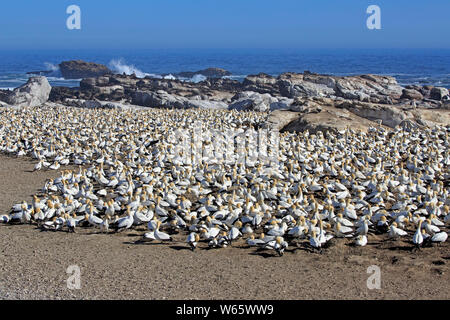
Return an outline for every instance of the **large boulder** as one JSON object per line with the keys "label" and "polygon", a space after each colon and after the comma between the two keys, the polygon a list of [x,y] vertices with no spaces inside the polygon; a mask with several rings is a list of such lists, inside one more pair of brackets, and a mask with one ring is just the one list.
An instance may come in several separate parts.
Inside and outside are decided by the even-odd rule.
{"label": "large boulder", "polygon": [[305,81],[300,83],[294,84],[288,81],[284,80],[279,82],[280,92],[283,95],[291,98],[300,97],[314,97],[319,96],[323,97],[334,96],[335,94],[335,90],[323,84],[318,84],[310,82]]}
{"label": "large boulder", "polygon": [[20,87],[15,89],[6,96],[5,102],[11,105],[19,107],[26,106],[38,106],[48,101],[51,90],[52,89],[46,77],[42,76],[38,76],[36,77],[30,77],[26,84],[25,84]]}
{"label": "large boulder", "polygon": [[[333,107],[326,106],[321,108],[319,112],[305,113],[297,113],[297,118],[293,117],[292,113],[285,113],[284,111],[280,113],[273,113],[269,118],[269,122],[273,123],[272,126],[276,128],[282,127],[280,131],[297,132],[309,131],[311,133],[316,133],[319,131],[325,132],[329,131],[334,132],[345,130],[347,127],[356,130],[367,131],[370,126],[376,125],[376,123],[358,116],[344,109],[340,109]],[[291,119],[293,120],[286,124],[286,122]],[[281,123],[277,125],[278,120]]]}
{"label": "large boulder", "polygon": [[[362,101],[371,102],[392,104],[393,100],[400,98],[403,89],[393,77],[371,75],[349,76],[343,77],[315,74],[316,73],[305,72],[304,74],[292,73],[285,73],[280,75],[277,82],[279,93],[284,96],[291,98],[302,97],[321,97],[332,98],[341,97],[345,99],[352,99]],[[253,81],[255,86],[257,82]],[[260,91],[256,89],[253,91]]]}
{"label": "large boulder", "polygon": [[413,89],[403,89],[401,99],[416,100],[423,100],[424,97],[423,97],[422,93],[417,90]]}
{"label": "large boulder", "polygon": [[361,101],[392,104],[392,99],[398,99],[401,97],[403,89],[393,77],[381,76],[368,74],[359,76],[343,77],[336,80],[336,95],[348,99],[353,99]]}
{"label": "large boulder", "polygon": [[276,78],[264,73],[260,73],[256,75],[250,75],[245,78],[242,84],[244,88],[242,89],[245,91],[251,91],[255,92],[262,93],[278,94],[279,92],[278,80]]}
{"label": "large boulder", "polygon": [[263,125],[265,128],[277,131],[280,131],[290,123],[295,120],[299,118],[299,113],[297,112],[282,110],[277,110],[270,113],[267,123]]}
{"label": "large boulder", "polygon": [[294,99],[288,99],[284,97],[274,97],[267,93],[263,94],[256,92],[249,91],[245,91],[237,94],[232,99],[234,102],[229,105],[228,108],[230,110],[247,111],[265,112],[282,109],[288,110]]}
{"label": "large boulder", "polygon": [[203,99],[199,96],[188,98],[179,95],[171,94],[163,90],[159,90],[155,92],[149,91],[151,92],[136,91],[133,95],[132,104],[148,107],[157,108],[188,108],[211,109],[226,109],[228,105],[224,102],[215,100]]}
{"label": "large boulder", "polygon": [[278,83],[280,94],[289,98],[304,97],[313,97],[317,96],[322,97],[335,96],[335,80],[329,76],[324,76],[307,73],[306,74],[288,73],[283,73],[278,78]]}
{"label": "large boulder", "polygon": [[7,97],[11,92],[10,90],[4,90],[0,89],[0,101],[5,101]]}
{"label": "large boulder", "polygon": [[104,65],[95,63],[78,60],[71,61],[64,61],[59,65],[62,76],[66,79],[79,79],[93,77],[99,77],[107,74],[111,74],[113,72]]}
{"label": "large boulder", "polygon": [[186,98],[179,96],[172,95],[163,90],[159,90],[155,92],[151,92],[137,91],[133,93],[132,104],[148,107],[157,108],[185,108],[185,104],[187,100]]}
{"label": "large boulder", "polygon": [[397,106],[394,106],[379,104],[368,103],[356,101],[345,101],[336,107],[343,108],[362,118],[364,118],[373,121],[380,121],[384,125],[393,128],[400,124],[403,121],[409,118],[413,118],[413,115],[408,111],[406,111],[401,108]]}
{"label": "large boulder", "polygon": [[412,111],[414,118],[417,122],[422,123],[430,127],[434,127],[436,125],[450,126],[450,111],[443,109],[417,109]]}
{"label": "large boulder", "polygon": [[210,100],[194,99],[190,99],[185,102],[185,106],[188,108],[210,109],[227,109],[228,105],[227,103],[220,101]]}
{"label": "large boulder", "polygon": [[247,91],[239,93],[233,98],[234,102],[228,106],[229,110],[245,111],[249,111],[266,112],[270,110],[270,104],[274,102],[279,102],[268,94],[262,94],[255,92]]}
{"label": "large boulder", "polygon": [[448,89],[441,87],[434,87],[433,89],[432,87],[430,94],[430,98],[434,100],[440,101],[442,100],[449,95],[449,93]]}

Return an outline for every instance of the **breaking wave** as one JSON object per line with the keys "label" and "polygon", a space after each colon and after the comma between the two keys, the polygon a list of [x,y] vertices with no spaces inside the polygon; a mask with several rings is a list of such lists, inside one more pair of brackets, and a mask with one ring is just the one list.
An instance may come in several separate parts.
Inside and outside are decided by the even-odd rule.
{"label": "breaking wave", "polygon": [[46,68],[46,70],[52,71],[55,72],[59,71],[59,66],[52,63],[46,62],[44,64]]}
{"label": "breaking wave", "polygon": [[153,75],[144,72],[139,69],[133,65],[127,65],[123,59],[114,59],[109,63],[109,67],[114,71],[120,74],[126,73],[124,74],[129,75],[135,74],[138,78],[143,78],[147,76],[151,76]]}

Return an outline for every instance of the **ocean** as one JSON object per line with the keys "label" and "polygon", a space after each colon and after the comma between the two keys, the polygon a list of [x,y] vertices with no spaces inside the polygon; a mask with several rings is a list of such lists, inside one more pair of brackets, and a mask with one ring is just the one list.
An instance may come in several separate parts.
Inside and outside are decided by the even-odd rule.
{"label": "ocean", "polygon": [[[196,71],[210,67],[219,67],[232,72],[231,79],[242,80],[248,75],[262,72],[276,76],[284,72],[303,72],[307,70],[312,72],[335,75],[353,75],[370,73],[393,76],[403,85],[413,84],[441,86],[450,88],[450,49],[356,49],[289,50],[261,49],[230,50],[206,49],[158,50],[119,50],[39,51],[0,51],[0,88],[15,88],[26,82],[29,77],[26,72],[46,70],[53,70],[48,76],[51,86],[67,86],[74,87],[79,85],[79,80],[66,80],[62,78],[57,65],[62,61],[80,59],[104,64],[119,73],[135,74],[140,77],[148,75],[158,77],[162,75],[187,71]],[[202,76],[184,80],[190,81],[202,81]]]}

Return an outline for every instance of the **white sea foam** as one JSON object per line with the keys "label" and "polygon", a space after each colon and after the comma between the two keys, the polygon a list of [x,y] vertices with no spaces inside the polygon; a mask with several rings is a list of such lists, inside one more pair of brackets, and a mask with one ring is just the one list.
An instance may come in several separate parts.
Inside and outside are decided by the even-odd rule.
{"label": "white sea foam", "polygon": [[224,76],[221,78],[226,79],[235,80],[243,82],[242,81],[248,76],[246,75],[231,75],[229,76]]}
{"label": "white sea foam", "polygon": [[198,83],[202,81],[204,81],[208,78],[203,75],[197,74],[198,75],[194,75],[190,80],[188,80],[189,82]]}
{"label": "white sea foam", "polygon": [[176,80],[177,78],[171,74],[167,75],[166,75],[162,78],[169,80]]}
{"label": "white sea foam", "polygon": [[47,79],[50,81],[60,81],[65,82],[63,81],[69,82],[80,81],[83,79],[66,79],[63,77],[48,76]]}
{"label": "white sea foam", "polygon": [[46,62],[44,64],[46,67],[48,71],[52,71],[55,72],[59,71],[59,66],[52,63]]}
{"label": "white sea foam", "polygon": [[112,70],[120,74],[126,73],[124,74],[129,75],[135,74],[138,78],[143,78],[147,76],[151,76],[152,75],[144,72],[143,72],[139,69],[133,65],[129,65],[125,64],[125,61],[121,58],[119,59],[115,59],[110,62],[109,65]]}

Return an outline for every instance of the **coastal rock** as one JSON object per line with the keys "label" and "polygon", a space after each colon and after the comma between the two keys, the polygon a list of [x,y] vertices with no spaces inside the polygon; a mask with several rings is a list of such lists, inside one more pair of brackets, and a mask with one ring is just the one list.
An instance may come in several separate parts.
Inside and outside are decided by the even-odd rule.
{"label": "coastal rock", "polygon": [[285,73],[280,75],[278,79],[278,84],[279,90],[281,95],[291,98],[299,97],[328,96],[335,96],[335,80],[330,77],[324,76],[317,76],[309,74],[306,75],[294,73]]}
{"label": "coastal rock", "polygon": [[108,86],[109,84],[110,78],[106,76],[101,76],[96,79],[96,85],[99,86]]}
{"label": "coastal rock", "polygon": [[441,109],[417,109],[412,112],[415,121],[426,125],[430,127],[434,127],[436,125],[450,126],[450,112],[443,108]]}
{"label": "coastal rock", "polygon": [[59,103],[63,103],[68,99],[76,99],[80,98],[81,94],[81,90],[79,88],[75,88],[63,87],[58,86],[56,87],[52,87],[49,98],[49,101]]}
{"label": "coastal rock", "polygon": [[378,104],[368,103],[357,101],[346,101],[336,107],[343,108],[362,118],[374,121],[380,120],[383,125],[393,128],[398,125],[403,121],[409,118],[413,118],[412,114],[396,106],[384,105]]}
{"label": "coastal rock", "polygon": [[89,101],[84,101],[82,105],[85,108],[99,108],[103,105],[98,101],[96,100],[87,100]]}
{"label": "coastal rock", "polygon": [[[307,130],[311,133],[316,133],[319,131],[325,132],[330,131],[334,132],[344,130],[348,127],[357,130],[366,131],[371,126],[376,125],[372,121],[358,116],[347,110],[327,106],[321,108],[320,112],[314,113],[299,114],[299,116],[284,126],[281,130],[281,132],[287,131],[290,132],[302,132]],[[283,119],[283,116],[277,115],[278,118]]]}
{"label": "coastal rock", "polygon": [[25,106],[38,106],[48,101],[51,90],[52,89],[46,77],[42,76],[37,76],[35,77],[30,77],[26,84],[25,84],[20,87],[15,89],[6,96],[5,101],[8,104],[20,107]]}
{"label": "coastal rock", "polygon": [[270,111],[279,110],[291,110],[291,107],[294,101],[294,99],[292,99],[284,97],[276,97],[276,98],[278,101],[270,104]]}
{"label": "coastal rock", "polygon": [[227,103],[220,101],[210,100],[190,99],[185,102],[185,106],[188,108],[210,109],[227,109],[228,105]]}
{"label": "coastal rock", "polygon": [[289,110],[304,113],[319,113],[321,110],[320,105],[324,104],[316,101],[315,102],[313,98],[306,97],[306,98],[302,97],[302,98],[299,97],[295,99],[292,105],[290,106]]}
{"label": "coastal rock", "polygon": [[376,102],[392,104],[392,99],[398,99],[401,97],[403,89],[393,77],[372,75],[366,75],[337,78],[336,85],[336,95],[348,99],[353,99],[366,102]]}
{"label": "coastal rock", "polygon": [[416,100],[421,100],[424,98],[421,92],[418,91],[414,89],[403,89],[401,99]]}
{"label": "coastal rock", "polygon": [[212,109],[226,109],[228,105],[224,102],[215,100],[210,100],[202,99],[198,96],[189,99],[185,97],[171,94],[163,90],[159,90],[155,92],[148,92],[136,91],[133,95],[132,103],[136,105],[148,107],[159,108],[189,108]]}
{"label": "coastal rock", "polygon": [[97,89],[99,94],[102,95],[111,95],[115,92],[121,93],[123,96],[124,92],[124,88],[122,86],[118,85],[112,85],[114,86],[110,86],[98,87]]}
{"label": "coastal rock", "polygon": [[9,90],[4,90],[0,89],[0,101],[5,101],[7,97],[7,96],[11,94],[11,91]]}
{"label": "coastal rock", "polygon": [[149,92],[137,91],[133,94],[132,101],[133,104],[147,107],[160,108],[185,108],[185,104],[187,101],[187,99],[183,97],[177,96],[172,95],[163,90],[159,90],[156,92]]}
{"label": "coastal rock", "polygon": [[[274,118],[275,127],[280,128],[287,126],[286,119],[295,120],[290,129],[295,130],[339,130],[348,125],[355,128],[363,129],[370,125],[379,125],[380,122],[387,127],[393,128],[398,125],[429,125],[445,122],[446,114],[442,115],[442,122],[433,115],[433,111],[448,108],[448,90],[429,86],[413,86],[401,87],[394,78],[374,75],[342,76],[321,75],[309,72],[302,73],[285,73],[275,77],[262,73],[249,76],[242,82],[224,78],[212,78],[196,83],[188,81],[147,77],[138,79],[135,75],[106,75],[83,79],[78,88],[53,87],[50,97],[52,102],[63,102],[72,99],[82,99],[88,101],[109,101],[127,105],[131,103],[135,106],[161,108],[182,108],[223,109],[262,112],[274,113],[284,120],[280,122]],[[435,98],[440,100],[429,99],[432,91]],[[422,113],[421,109],[430,111]],[[289,111],[294,112],[286,116]]]}
{"label": "coastal rock", "polygon": [[134,87],[136,86],[138,82],[142,81],[142,79],[138,79],[137,77],[122,75],[121,75],[116,74],[109,77],[109,83],[113,85],[121,85],[125,87]]}
{"label": "coastal rock", "polygon": [[[204,87],[205,88],[205,87],[211,90],[225,91],[234,92],[244,90],[242,85],[240,81],[224,78],[208,78],[208,79],[204,81],[199,85]],[[195,90],[203,91],[204,89],[197,89]]]}
{"label": "coastal rock", "polygon": [[285,73],[279,76],[277,83],[281,95],[292,98],[299,97],[321,97],[332,98],[341,97],[345,99],[354,99],[360,101],[385,103],[392,104],[394,99],[399,99],[402,93],[403,88],[399,86],[395,79],[391,77],[371,75],[351,76],[343,77],[315,74],[307,72],[303,74],[291,73]]}
{"label": "coastal rock", "polygon": [[239,93],[232,99],[236,101],[229,105],[229,110],[245,111],[249,111],[266,112],[270,110],[270,103],[278,101],[268,94],[261,94],[256,92],[246,91],[243,92]]}
{"label": "coastal rock", "polygon": [[299,97],[300,96],[304,97],[321,96],[331,96],[335,94],[335,90],[326,86],[322,84],[317,84],[309,82],[304,82],[297,84],[293,84],[288,81],[280,81],[279,84],[281,94],[291,98]]}
{"label": "coastal rock", "polygon": [[285,109],[289,109],[289,106],[293,103],[292,99],[281,98],[279,99],[274,97],[269,94],[262,94],[255,92],[247,91],[239,93],[231,100],[235,101],[227,107],[230,110],[246,111],[267,112],[272,110]]}
{"label": "coastal rock", "polygon": [[267,123],[267,128],[273,130],[280,131],[290,123],[295,120],[299,118],[299,116],[298,112],[289,111],[283,110],[276,110],[272,112],[269,115]]}
{"label": "coastal rock", "polygon": [[245,78],[242,84],[244,88],[242,89],[246,91],[251,91],[261,93],[279,94],[279,88],[278,83],[278,79],[264,73],[261,73],[257,75],[250,75]]}
{"label": "coastal rock", "polygon": [[113,72],[104,65],[95,63],[78,60],[74,60],[72,61],[64,61],[59,65],[62,76],[66,79],[79,79],[93,77],[98,77],[102,76],[106,74],[110,74]]}
{"label": "coastal rock", "polygon": [[448,89],[441,87],[433,87],[430,92],[430,98],[434,100],[440,101],[444,99],[444,97],[445,97],[449,95],[449,93]]}
{"label": "coastal rock", "polygon": [[80,81],[80,88],[83,90],[90,90],[94,89],[97,84],[97,78],[85,78]]}

